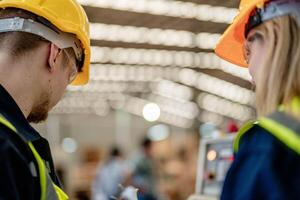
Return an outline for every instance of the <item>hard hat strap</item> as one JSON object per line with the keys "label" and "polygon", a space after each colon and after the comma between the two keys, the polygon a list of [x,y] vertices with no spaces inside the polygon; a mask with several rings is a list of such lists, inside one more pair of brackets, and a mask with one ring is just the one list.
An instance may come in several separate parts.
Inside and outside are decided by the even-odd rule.
{"label": "hard hat strap", "polygon": [[293,16],[297,23],[300,28],[300,0],[277,0],[275,1],[271,1],[268,3],[262,8],[258,8],[252,12],[252,13],[249,18],[248,22],[245,27],[245,32],[244,34],[246,38],[247,36],[250,31],[250,30],[264,22],[273,18],[282,16],[289,15]]}
{"label": "hard hat strap", "polygon": [[81,47],[80,42],[73,34],[66,33],[58,31],[55,31],[48,27],[40,23],[30,19],[26,19],[18,17],[16,17],[12,18],[0,19],[0,33],[9,32],[25,32],[37,35],[51,42],[61,49],[69,48],[73,49],[76,56],[76,60],[81,61],[83,60],[83,51]]}

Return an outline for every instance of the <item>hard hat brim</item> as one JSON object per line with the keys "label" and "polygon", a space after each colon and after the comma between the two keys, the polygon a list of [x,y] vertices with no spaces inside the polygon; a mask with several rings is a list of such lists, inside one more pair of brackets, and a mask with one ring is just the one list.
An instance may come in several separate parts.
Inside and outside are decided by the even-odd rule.
{"label": "hard hat brim", "polygon": [[246,8],[242,8],[239,13],[234,19],[232,24],[227,28],[218,42],[215,49],[215,52],[218,56],[227,61],[240,66],[243,67],[248,67],[248,65],[244,57],[244,47],[245,39],[244,34],[245,30],[245,26],[248,21],[250,15],[253,9],[254,10],[255,9],[257,4],[262,2],[262,0],[256,0],[249,4],[248,4]]}
{"label": "hard hat brim", "polygon": [[79,73],[78,74],[75,79],[71,84],[71,85],[76,86],[84,85],[88,83],[89,79],[89,68],[90,62],[87,62],[86,60],[91,60],[90,59],[90,49],[85,49],[84,55],[89,57],[85,59],[84,65],[83,63],[83,71]]}

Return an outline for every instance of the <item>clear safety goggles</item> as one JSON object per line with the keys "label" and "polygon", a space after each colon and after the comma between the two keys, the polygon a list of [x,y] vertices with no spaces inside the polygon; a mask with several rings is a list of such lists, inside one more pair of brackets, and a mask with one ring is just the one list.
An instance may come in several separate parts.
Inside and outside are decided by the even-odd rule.
{"label": "clear safety goggles", "polygon": [[75,61],[74,63],[74,57],[71,56],[66,50],[62,49],[61,52],[64,51],[65,55],[67,56],[70,69],[69,76],[69,83],[72,83],[75,79],[78,73],[79,73],[79,69],[77,64],[76,63]]}
{"label": "clear safety goggles", "polygon": [[39,36],[51,42],[61,49],[72,48],[74,51],[76,58],[77,64],[79,67],[79,71],[81,66],[82,68],[83,56],[83,50],[82,50],[80,41],[72,34],[68,33],[65,33],[55,29],[55,30],[43,24],[30,19],[26,19],[18,17],[13,17],[15,18],[10,18],[0,19],[0,33],[7,32],[25,32],[34,34]]}
{"label": "clear safety goggles", "polygon": [[299,27],[300,27],[300,0],[274,0],[276,1],[271,1],[266,4],[263,8],[259,8],[253,11],[245,27],[245,37],[248,37],[247,36],[250,31],[250,30],[264,22],[273,18],[288,15],[292,15],[297,22]]}

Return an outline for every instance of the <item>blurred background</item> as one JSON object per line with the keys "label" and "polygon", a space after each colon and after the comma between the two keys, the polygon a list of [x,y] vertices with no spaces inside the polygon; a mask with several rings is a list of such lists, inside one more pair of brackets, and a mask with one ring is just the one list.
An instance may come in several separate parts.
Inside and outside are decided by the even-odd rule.
{"label": "blurred background", "polygon": [[[211,161],[223,155],[231,159],[232,152],[219,154],[226,145],[206,147],[201,154],[201,140],[205,138],[217,139],[230,138],[241,124],[255,117],[254,102],[254,94],[247,69],[237,67],[219,58],[214,54],[213,49],[222,33],[237,13],[239,0],[79,0],[87,13],[90,23],[92,52],[90,76],[90,83],[81,87],[70,86],[61,102],[53,110],[45,123],[34,125],[51,143],[54,158],[60,177],[72,199],[103,199],[105,184],[111,184],[117,188],[116,182],[133,185],[140,188],[140,199],[183,200],[203,188],[202,179],[216,180],[221,184],[228,166],[223,164],[221,169],[215,165],[205,164],[207,160]],[[207,190],[214,195],[218,195],[219,191]],[[117,163],[110,162],[117,158]],[[220,170],[226,171],[219,175]]]}

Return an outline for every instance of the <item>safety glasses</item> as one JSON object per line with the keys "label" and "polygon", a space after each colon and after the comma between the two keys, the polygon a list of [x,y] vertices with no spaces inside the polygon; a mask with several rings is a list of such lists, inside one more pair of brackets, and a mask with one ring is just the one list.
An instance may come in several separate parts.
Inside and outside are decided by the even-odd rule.
{"label": "safety glasses", "polygon": [[69,52],[65,49],[62,49],[61,52],[62,52],[67,56],[68,62],[68,67],[70,67],[69,78],[69,84],[73,82],[75,79],[77,75],[80,71],[80,67],[81,68],[78,64],[78,63],[74,57],[75,56],[71,56]]}

